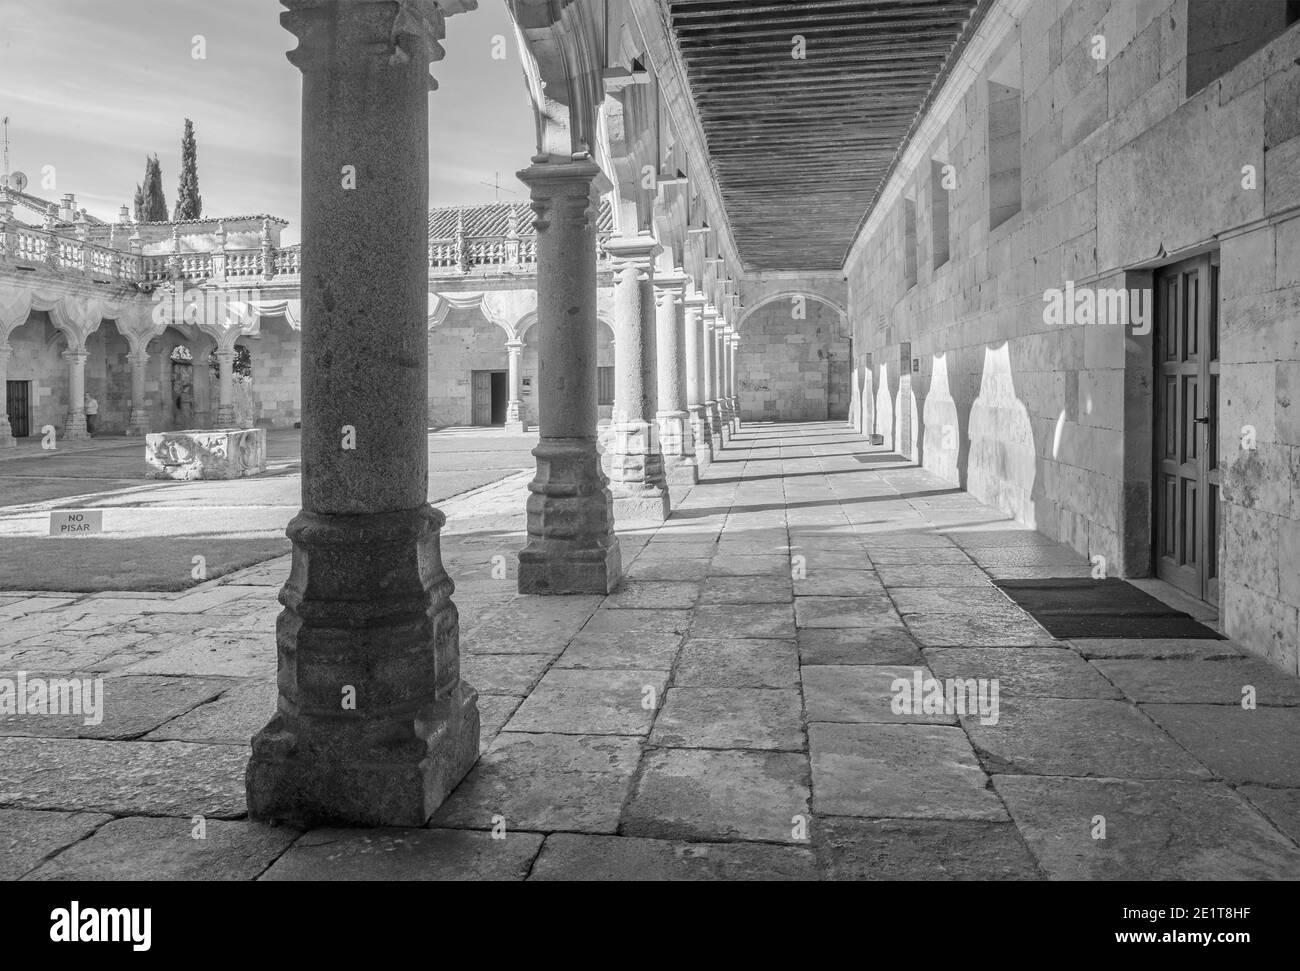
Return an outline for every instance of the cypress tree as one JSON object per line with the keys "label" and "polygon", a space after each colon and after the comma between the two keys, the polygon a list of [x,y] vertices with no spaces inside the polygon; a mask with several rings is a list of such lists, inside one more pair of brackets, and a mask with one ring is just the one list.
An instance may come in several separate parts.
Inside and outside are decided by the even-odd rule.
{"label": "cypress tree", "polygon": [[140,221],[147,222],[167,221],[168,214],[162,182],[159,158],[155,155],[146,160],[146,169],[141,210]]}
{"label": "cypress tree", "polygon": [[143,221],[144,205],[144,195],[142,186],[137,184],[134,195],[133,204],[133,212],[135,221],[139,222]]}
{"label": "cypress tree", "polygon": [[196,145],[192,121],[186,118],[182,143],[182,159],[177,201],[173,216],[174,220],[197,219],[201,217],[202,202],[198,187]]}

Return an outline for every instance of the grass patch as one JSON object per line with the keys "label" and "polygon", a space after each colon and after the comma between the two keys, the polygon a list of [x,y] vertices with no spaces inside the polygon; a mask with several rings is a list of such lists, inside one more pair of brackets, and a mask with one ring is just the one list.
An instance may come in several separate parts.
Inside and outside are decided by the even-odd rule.
{"label": "grass patch", "polygon": [[180,591],[205,581],[191,577],[194,555],[205,557],[206,581],[291,552],[291,545],[287,537],[243,538],[226,539],[196,536],[168,536],[135,538],[103,538],[5,537],[2,544],[4,556],[0,557],[0,590],[42,590],[78,592],[123,591]]}

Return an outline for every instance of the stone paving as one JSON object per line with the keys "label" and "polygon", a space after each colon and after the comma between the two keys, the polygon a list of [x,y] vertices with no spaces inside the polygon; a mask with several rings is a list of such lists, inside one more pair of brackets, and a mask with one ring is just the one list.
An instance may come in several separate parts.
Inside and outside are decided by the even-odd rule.
{"label": "stone paving", "polygon": [[[424,830],[296,830],[247,822],[243,784],[249,737],[264,724],[275,703],[274,598],[288,570],[285,557],[179,594],[0,595],[0,673],[103,676],[106,716],[95,726],[78,717],[0,715],[0,878],[9,879],[1027,879],[1300,878],[1300,681],[1220,640],[1055,640],[992,584],[995,577],[1088,576],[1084,557],[1006,519],[948,483],[870,445],[838,423],[745,426],[661,527],[621,533],[626,583],[610,597],[521,597],[514,590],[527,472],[448,502],[444,552],[460,608],[463,676],[481,692],[482,758]],[[996,680],[999,711],[900,710],[898,685],[930,678]],[[1257,708],[1242,707],[1243,686],[1253,686]]]}

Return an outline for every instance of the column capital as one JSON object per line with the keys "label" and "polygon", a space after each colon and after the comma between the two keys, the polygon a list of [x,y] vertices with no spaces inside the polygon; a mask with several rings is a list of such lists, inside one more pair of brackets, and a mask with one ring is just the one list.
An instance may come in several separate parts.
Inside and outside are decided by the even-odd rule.
{"label": "column capital", "polygon": [[576,160],[571,162],[552,163],[538,162],[516,173],[517,177],[529,187],[534,215],[533,226],[540,233],[548,229],[557,217],[566,226],[594,228],[597,202],[593,199],[592,184],[602,173],[597,164],[584,160]]}
{"label": "column capital", "polygon": [[[326,3],[321,0],[279,0],[286,9],[280,16],[281,25],[299,39],[299,46],[287,54],[288,60],[303,71],[331,62],[352,62],[357,67],[362,66],[361,57],[371,58],[374,66],[403,68],[412,62],[425,71],[429,62],[441,60],[446,52],[439,42],[445,37],[446,16],[477,8],[477,0],[355,0],[347,3]],[[436,82],[429,77],[429,90],[436,89]]]}
{"label": "column capital", "polygon": [[518,337],[508,339],[505,343],[505,345],[511,352],[519,352],[524,346],[524,341]]}
{"label": "column capital", "polygon": [[708,303],[707,297],[701,293],[695,292],[686,296],[684,302],[687,310],[703,313]]}
{"label": "column capital", "polygon": [[630,266],[654,277],[654,258],[662,251],[662,247],[654,236],[647,234],[641,234],[634,237],[613,237],[603,242],[603,247],[611,259],[615,273]]}
{"label": "column capital", "polygon": [[88,351],[83,347],[69,348],[61,353],[64,360],[77,363],[84,364],[88,357]]}
{"label": "column capital", "polygon": [[132,350],[127,355],[127,359],[133,366],[140,367],[145,366],[148,362],[150,356],[145,346]]}

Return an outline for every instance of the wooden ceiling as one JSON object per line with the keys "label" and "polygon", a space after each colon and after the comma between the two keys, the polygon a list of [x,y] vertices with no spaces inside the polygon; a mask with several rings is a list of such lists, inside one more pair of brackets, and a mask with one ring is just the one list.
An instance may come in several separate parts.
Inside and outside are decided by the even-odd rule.
{"label": "wooden ceiling", "polygon": [[[855,234],[951,55],[968,34],[977,0],[666,0],[741,259],[755,270],[840,270]],[[794,58],[796,34],[804,38],[804,58]]]}

